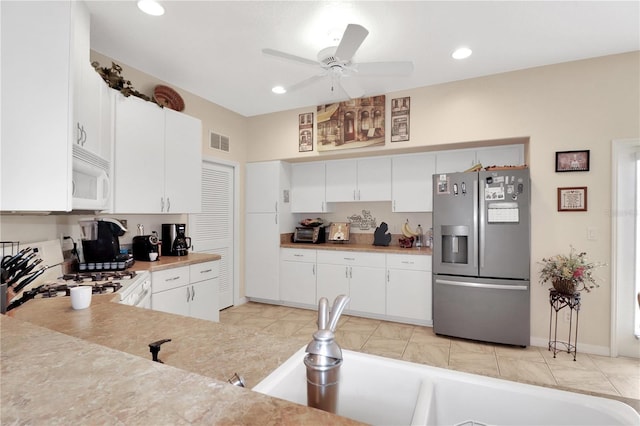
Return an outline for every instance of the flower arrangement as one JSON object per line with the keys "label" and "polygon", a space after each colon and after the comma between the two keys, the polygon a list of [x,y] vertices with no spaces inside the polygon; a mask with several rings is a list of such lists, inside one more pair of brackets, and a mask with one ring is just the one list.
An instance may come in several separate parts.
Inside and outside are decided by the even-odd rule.
{"label": "flower arrangement", "polygon": [[547,258],[543,258],[541,264],[544,266],[540,272],[540,284],[551,281],[555,289],[560,292],[572,294],[578,291],[584,290],[589,292],[594,288],[599,286],[593,275],[593,269],[606,265],[602,263],[592,262],[588,261],[586,252],[577,253],[572,245],[569,255],[557,255]]}

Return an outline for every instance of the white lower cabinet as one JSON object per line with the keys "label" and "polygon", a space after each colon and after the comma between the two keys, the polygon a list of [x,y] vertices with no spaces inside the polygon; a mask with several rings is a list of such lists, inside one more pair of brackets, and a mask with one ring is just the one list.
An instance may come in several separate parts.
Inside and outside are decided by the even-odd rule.
{"label": "white lower cabinet", "polygon": [[219,262],[212,261],[154,272],[151,273],[152,283],[152,309],[170,313],[213,321],[219,321],[218,301],[219,283]]}
{"label": "white lower cabinet", "polygon": [[405,319],[409,321],[432,326],[432,291],[431,256],[419,255],[387,254],[387,284],[386,315],[396,319]]}
{"label": "white lower cabinet", "polygon": [[317,298],[326,297],[331,304],[339,294],[345,294],[351,298],[350,302],[347,306],[347,311],[368,314],[384,315],[385,311],[385,255],[378,253],[318,250],[317,255]]}
{"label": "white lower cabinet", "polygon": [[377,318],[422,325],[432,325],[432,292],[431,255],[386,254],[365,252],[283,248],[280,251],[280,303],[317,309],[318,300],[322,297],[326,297],[331,305],[338,295],[343,294],[351,297],[345,311],[352,315]]}
{"label": "white lower cabinet", "polygon": [[280,277],[280,300],[285,303],[309,305],[310,307],[316,305],[316,251],[308,249],[293,249],[281,248]]}

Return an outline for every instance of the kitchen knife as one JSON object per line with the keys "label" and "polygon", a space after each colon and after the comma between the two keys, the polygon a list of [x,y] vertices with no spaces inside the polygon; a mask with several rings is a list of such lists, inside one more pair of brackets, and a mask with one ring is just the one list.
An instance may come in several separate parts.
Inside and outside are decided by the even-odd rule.
{"label": "kitchen knife", "polygon": [[13,264],[17,263],[20,259],[30,251],[32,250],[31,247],[28,247],[24,249],[19,251],[18,253],[13,256],[9,255],[4,257],[2,260],[2,266],[5,270],[9,270]]}
{"label": "kitchen knife", "polygon": [[30,290],[25,291],[21,296],[21,297],[13,301],[7,306],[6,310],[7,312],[17,307],[34,298],[38,293],[40,288],[46,284],[43,284]]}
{"label": "kitchen knife", "polygon": [[16,283],[21,278],[25,276],[31,272],[34,268],[36,266],[43,261],[41,260],[43,259],[37,259],[29,265],[24,269],[20,271],[16,274],[10,279],[9,279],[7,283],[8,287],[9,287]]}
{"label": "kitchen knife", "polygon": [[18,273],[27,266],[28,262],[36,256],[38,254],[34,252],[22,258],[15,264],[10,269],[10,276],[12,276]]}
{"label": "kitchen knife", "polygon": [[20,291],[27,285],[34,281],[37,277],[43,274],[48,268],[44,267],[35,272],[30,276],[24,279],[13,289],[16,294]]}

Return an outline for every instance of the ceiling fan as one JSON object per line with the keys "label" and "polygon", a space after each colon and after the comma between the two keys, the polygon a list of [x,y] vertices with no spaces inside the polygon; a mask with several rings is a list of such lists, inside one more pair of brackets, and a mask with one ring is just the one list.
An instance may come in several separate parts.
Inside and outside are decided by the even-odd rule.
{"label": "ceiling fan", "polygon": [[369,33],[364,27],[356,24],[349,24],[346,29],[338,46],[332,46],[322,49],[317,55],[317,61],[312,60],[276,50],[266,48],[261,50],[264,54],[320,68],[322,72],[318,74],[285,88],[288,93],[308,86],[328,76],[331,80],[331,90],[333,93],[336,87],[345,92],[350,99],[357,98],[364,95],[364,91],[355,79],[351,78],[343,79],[343,77],[364,76],[402,76],[409,75],[413,69],[413,63],[409,61],[356,63],[352,62],[353,57]]}

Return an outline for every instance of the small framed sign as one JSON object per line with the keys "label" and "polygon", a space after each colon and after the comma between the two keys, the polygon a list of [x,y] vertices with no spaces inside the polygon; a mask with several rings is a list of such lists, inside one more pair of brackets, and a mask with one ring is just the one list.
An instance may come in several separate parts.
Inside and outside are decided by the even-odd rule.
{"label": "small framed sign", "polygon": [[349,240],[350,236],[350,223],[340,222],[333,222],[329,230],[328,240],[335,242],[344,242]]}
{"label": "small framed sign", "polygon": [[557,211],[587,211],[587,187],[565,187],[557,189]]}
{"label": "small framed sign", "polygon": [[590,159],[590,150],[582,150],[580,151],[570,151],[556,152],[556,159],[555,172],[572,172],[589,171],[590,167],[589,161]]}

